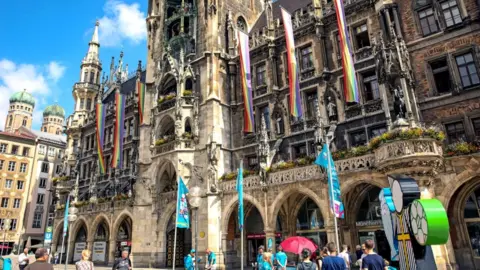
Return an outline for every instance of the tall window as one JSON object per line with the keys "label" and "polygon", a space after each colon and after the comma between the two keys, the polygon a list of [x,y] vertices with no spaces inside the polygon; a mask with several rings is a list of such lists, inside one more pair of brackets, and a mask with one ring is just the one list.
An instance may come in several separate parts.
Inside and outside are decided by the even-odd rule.
{"label": "tall window", "polygon": [[250,156],[252,157],[248,157],[247,160],[248,164],[248,168],[251,170],[253,170],[257,169],[258,163],[258,158],[255,156]]}
{"label": "tall window", "polygon": [[17,145],[12,145],[11,152],[11,154],[17,155],[19,151],[19,146]]}
{"label": "tall window", "polygon": [[440,94],[450,92],[452,88],[450,75],[448,64],[446,58],[443,58],[429,63],[432,73],[433,78],[435,85],[436,91]]}
{"label": "tall window", "polygon": [[61,173],[62,171],[62,166],[60,165],[56,165],[56,170],[55,171],[57,175]]}
{"label": "tall window", "polygon": [[449,124],[448,124],[444,127],[446,127],[446,131],[449,143],[453,143],[461,141],[466,141],[466,136],[464,127],[463,122],[457,122]]}
{"label": "tall window", "polygon": [[86,107],[87,105],[86,109],[88,110],[91,110],[92,102],[92,101],[89,97],[86,102]]}
{"label": "tall window", "polygon": [[379,90],[377,78],[375,72],[370,72],[363,74],[363,85],[365,93],[365,97],[366,101],[368,101],[380,99],[380,95]]}
{"label": "tall window", "polygon": [[262,64],[256,67],[256,77],[257,87],[260,86],[267,84],[266,83],[266,65],[264,64]]}
{"label": "tall window", "polygon": [[40,155],[44,155],[46,150],[46,149],[45,145],[39,145],[39,150],[38,151]]}
{"label": "tall window", "polygon": [[309,69],[314,67],[313,60],[313,51],[312,46],[309,46],[302,49],[301,50],[301,64],[302,70],[304,70]]}
{"label": "tall window", "polygon": [[24,186],[24,181],[17,181],[17,190],[23,190]]}
{"label": "tall window", "polygon": [[9,179],[6,179],[5,182],[5,188],[7,189],[11,189],[13,184],[13,180]]}
{"label": "tall window", "polygon": [[2,198],[1,203],[1,207],[4,208],[8,208],[9,198]]}
{"label": "tall window", "polygon": [[318,100],[317,91],[313,91],[306,94],[307,118],[309,119],[313,119],[317,116],[318,104]]}
{"label": "tall window", "polygon": [[24,146],[22,155],[28,157],[26,156],[30,156],[29,155],[30,148],[26,147],[25,148]]}
{"label": "tall window", "polygon": [[41,228],[42,212],[34,212],[34,215],[32,224],[32,228]]}
{"label": "tall window", "polygon": [[298,158],[302,158],[306,156],[307,156],[307,145],[304,143],[301,144],[293,146],[292,147],[294,157],[292,157],[296,159]]}
{"label": "tall window", "polygon": [[10,226],[10,230],[16,230],[17,226],[17,219],[11,219]]}
{"label": "tall window", "polygon": [[7,126],[11,127],[13,123],[13,116],[10,115],[9,120],[9,125]]}
{"label": "tall window", "polygon": [[87,82],[88,78],[88,71],[85,71],[84,74],[83,82]]}
{"label": "tall window", "polygon": [[17,208],[20,208],[21,199],[17,198],[14,199],[13,208],[19,209]]}
{"label": "tall window", "polygon": [[443,14],[446,26],[449,27],[462,23],[462,19],[461,16],[456,0],[448,0],[442,3],[441,2],[441,7]]}
{"label": "tall window", "polygon": [[4,160],[0,160],[0,170],[3,170]]}
{"label": "tall window", "polygon": [[45,178],[40,178],[39,184],[39,188],[46,188],[47,179]]}
{"label": "tall window", "polygon": [[357,49],[360,49],[364,47],[370,46],[370,42],[367,25],[366,23],[354,28],[355,29],[355,37],[356,45]]}
{"label": "tall window", "polygon": [[361,131],[358,131],[350,133],[350,138],[351,146],[354,147],[358,146],[365,145],[367,141],[365,131],[363,130],[359,130]]}
{"label": "tall window", "polygon": [[90,74],[89,81],[90,83],[94,83],[95,76],[93,71],[91,71]]}
{"label": "tall window", "polygon": [[48,149],[48,156],[52,156],[51,157],[55,156],[55,148],[51,147],[50,147]]}
{"label": "tall window", "polygon": [[37,195],[37,204],[44,204],[44,199],[45,195],[40,193]]}
{"label": "tall window", "polygon": [[20,173],[26,173],[27,169],[27,163],[21,163],[20,168]]}
{"label": "tall window", "polygon": [[[472,119],[472,122],[474,130],[475,136],[480,137],[480,117],[478,118]],[[1,170],[1,165],[0,168]]]}
{"label": "tall window", "polygon": [[439,30],[435,16],[433,10],[433,8],[428,8],[418,12],[418,14],[423,35],[426,36],[438,32]]}
{"label": "tall window", "polygon": [[9,161],[8,171],[13,171],[11,172],[15,171],[16,166],[16,162],[14,161]]}
{"label": "tall window", "polygon": [[458,69],[461,79],[463,87],[466,88],[472,86],[474,86],[480,84],[480,82],[478,72],[474,62],[473,56],[471,52],[464,54],[456,57],[456,61]]}
{"label": "tall window", "polygon": [[[268,105],[261,108],[260,107],[261,117],[263,117],[264,118],[267,130],[271,129],[270,128],[270,114]],[[260,120],[261,122],[261,119]]]}
{"label": "tall window", "polygon": [[48,162],[44,162],[42,163],[41,172],[44,173],[48,173],[49,171],[49,164]]}
{"label": "tall window", "polygon": [[27,124],[28,118],[26,117],[24,117],[22,121],[22,126],[24,126],[24,128]]}
{"label": "tall window", "polygon": [[372,138],[378,137],[387,132],[387,128],[385,126],[381,126],[379,127],[375,127],[370,129],[369,136],[370,140]]}
{"label": "tall window", "polygon": [[81,110],[84,109],[85,104],[85,100],[86,99],[82,98],[80,100],[80,108]]}
{"label": "tall window", "polygon": [[1,145],[0,143],[0,153],[6,153],[7,148],[7,144],[2,143]]}

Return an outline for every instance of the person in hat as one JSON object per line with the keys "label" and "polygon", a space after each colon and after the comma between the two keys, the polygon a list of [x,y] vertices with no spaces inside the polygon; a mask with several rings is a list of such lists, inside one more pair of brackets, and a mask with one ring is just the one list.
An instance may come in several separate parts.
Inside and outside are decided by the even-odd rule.
{"label": "person in hat", "polygon": [[209,249],[207,249],[206,252],[208,257],[207,258],[207,264],[206,269],[210,269],[212,270],[216,269],[216,256],[214,252],[213,252]]}
{"label": "person in hat", "polygon": [[184,264],[186,270],[194,270],[195,264],[195,256],[196,252],[195,249],[192,249],[189,254],[185,257]]}

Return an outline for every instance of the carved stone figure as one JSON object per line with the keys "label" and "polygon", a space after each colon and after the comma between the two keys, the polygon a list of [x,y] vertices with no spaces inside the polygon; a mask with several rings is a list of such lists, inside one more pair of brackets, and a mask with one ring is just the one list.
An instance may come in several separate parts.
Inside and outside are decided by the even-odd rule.
{"label": "carved stone figure", "polygon": [[327,99],[327,111],[329,119],[330,122],[335,121],[337,121],[338,117],[337,111],[337,107],[334,101],[333,102],[331,96],[328,96]]}
{"label": "carved stone figure", "polygon": [[150,143],[151,145],[155,144],[156,140],[156,132],[157,128],[156,121],[156,117],[154,116],[152,116],[151,129],[150,133],[151,137],[151,141]]}
{"label": "carved stone figure", "polygon": [[220,148],[214,140],[213,136],[213,132],[208,139],[207,148],[207,153],[209,161],[209,163],[207,171],[207,175],[208,185],[210,189],[210,191],[214,193],[218,192],[218,188],[217,181],[218,180],[217,173],[217,162],[219,158],[219,154]]}
{"label": "carved stone figure", "polygon": [[175,122],[175,139],[177,139],[181,138],[182,132],[182,121],[179,119],[178,118]]}
{"label": "carved stone figure", "polygon": [[406,108],[404,99],[403,92],[400,87],[396,87],[394,90],[394,109],[397,119],[406,117]]}

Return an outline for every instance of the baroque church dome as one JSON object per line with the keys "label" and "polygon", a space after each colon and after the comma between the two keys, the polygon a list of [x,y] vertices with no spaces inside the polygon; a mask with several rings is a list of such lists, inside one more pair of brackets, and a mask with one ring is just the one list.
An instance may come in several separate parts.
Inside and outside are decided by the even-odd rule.
{"label": "baroque church dome", "polygon": [[33,96],[25,90],[14,93],[10,98],[10,103],[17,103],[15,102],[24,103],[30,105],[33,107],[35,106],[35,100]]}
{"label": "baroque church dome", "polygon": [[56,104],[48,106],[47,106],[44,111],[43,114],[44,117],[51,116],[55,116],[63,118],[65,118],[65,113],[64,109],[60,106]]}

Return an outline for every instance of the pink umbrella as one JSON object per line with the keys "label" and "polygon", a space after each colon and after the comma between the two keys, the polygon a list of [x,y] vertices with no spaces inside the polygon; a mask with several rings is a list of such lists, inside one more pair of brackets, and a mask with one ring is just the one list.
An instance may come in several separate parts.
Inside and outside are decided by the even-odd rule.
{"label": "pink umbrella", "polygon": [[283,241],[280,245],[283,249],[285,252],[289,252],[297,254],[301,254],[302,250],[306,248],[313,252],[317,249],[317,245],[314,242],[307,238],[299,236],[293,236],[295,237],[290,237]]}

